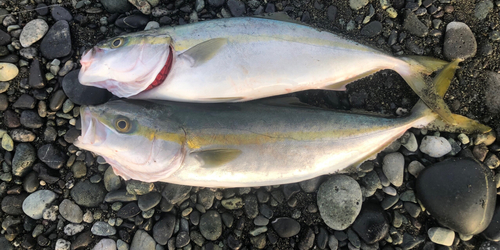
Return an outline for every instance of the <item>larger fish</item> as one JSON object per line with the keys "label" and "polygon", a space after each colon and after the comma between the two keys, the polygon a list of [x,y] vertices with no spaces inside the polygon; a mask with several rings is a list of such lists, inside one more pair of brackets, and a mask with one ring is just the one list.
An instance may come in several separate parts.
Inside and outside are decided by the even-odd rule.
{"label": "larger fish", "polygon": [[309,89],[321,89],[344,90],[346,84],[384,69],[390,69],[398,72],[427,105],[450,123],[454,123],[450,112],[441,97],[434,95],[434,91],[427,89],[426,76],[444,66],[447,62],[427,57],[404,57],[396,58],[379,51],[322,30],[292,22],[261,18],[242,17],[207,21],[174,27],[168,27],[119,36],[100,43],[82,56],[79,80],[84,85],[106,88],[116,96],[138,99],[154,99],[193,102],[237,102],[284,94]]}
{"label": "larger fish", "polygon": [[[376,154],[403,134],[408,128],[426,126],[438,117],[421,102],[417,103],[411,116],[404,118],[385,118],[367,115],[339,112],[317,108],[252,102],[227,104],[199,104],[168,102],[159,103],[136,100],[120,100],[93,107],[81,107],[82,134],[74,144],[79,147],[102,155],[118,175],[126,179],[134,179],[149,182],[161,181],[186,185],[212,187],[238,187],[271,185],[296,182],[322,175],[336,172],[360,163]],[[469,131],[477,129],[487,132],[488,128],[464,117],[453,115],[463,130]],[[434,124],[438,129],[452,131],[457,128],[438,122]],[[443,95],[447,87],[440,87],[439,94]]]}

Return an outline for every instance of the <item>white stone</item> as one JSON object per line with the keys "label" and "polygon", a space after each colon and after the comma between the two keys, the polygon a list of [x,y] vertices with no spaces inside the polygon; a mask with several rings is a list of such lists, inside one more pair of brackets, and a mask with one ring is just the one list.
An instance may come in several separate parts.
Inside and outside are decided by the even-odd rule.
{"label": "white stone", "polygon": [[447,246],[451,246],[453,244],[455,236],[455,232],[449,229],[440,227],[433,227],[428,230],[428,235],[431,241],[438,244]]}
{"label": "white stone", "polygon": [[76,224],[70,223],[64,227],[64,233],[69,236],[72,236],[77,234],[83,231],[84,230],[84,226],[80,224]]}
{"label": "white stone", "polygon": [[42,38],[47,32],[49,28],[48,24],[43,20],[41,19],[34,19],[26,24],[22,31],[21,30],[20,39],[19,37],[20,42],[23,47],[28,47]]}
{"label": "white stone", "polygon": [[116,242],[114,240],[110,239],[102,239],[94,246],[93,250],[116,250],[117,248]]}
{"label": "white stone", "polygon": [[16,77],[18,75],[19,71],[19,70],[16,65],[9,63],[0,63],[0,81],[9,81]]}
{"label": "white stone", "polygon": [[404,177],[404,156],[400,153],[398,152],[394,152],[396,153],[391,153],[386,155],[383,160],[383,164],[382,168],[383,172],[388,179],[394,186],[399,187],[402,185]]}
{"label": "white stone", "polygon": [[58,218],[57,217],[58,206],[54,205],[49,208],[48,208],[43,211],[43,215],[42,218],[46,220],[53,221],[54,221]]}
{"label": "white stone", "polygon": [[56,241],[55,250],[69,250],[71,245],[71,243],[70,242],[63,239],[59,239]]}
{"label": "white stone", "polygon": [[137,230],[133,238],[130,248],[130,250],[155,250],[156,241],[146,232],[143,230]]}
{"label": "white stone", "polygon": [[446,138],[434,136],[425,136],[422,140],[420,147],[420,151],[432,157],[438,158],[443,156],[449,153],[452,149],[450,144]]}
{"label": "white stone", "polygon": [[23,202],[22,208],[25,214],[32,218],[36,220],[42,218],[45,208],[56,199],[56,194],[49,190],[39,190],[29,195]]}
{"label": "white stone", "polygon": [[413,176],[418,177],[419,173],[424,169],[425,169],[425,166],[421,163],[418,161],[412,161],[408,166],[408,172],[413,175]]}

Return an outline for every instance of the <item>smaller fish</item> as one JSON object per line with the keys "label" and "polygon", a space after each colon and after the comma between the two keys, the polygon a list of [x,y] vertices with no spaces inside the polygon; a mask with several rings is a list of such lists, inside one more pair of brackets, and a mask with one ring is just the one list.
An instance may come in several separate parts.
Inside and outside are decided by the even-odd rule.
{"label": "smaller fish", "polygon": [[[126,179],[134,179],[147,182],[161,181],[185,185],[211,187],[241,187],[274,185],[297,182],[321,175],[339,172],[351,166],[355,166],[374,156],[412,127],[428,127],[444,131],[486,132],[492,129],[465,117],[452,115],[458,123],[457,127],[446,124],[421,101],[416,104],[410,116],[401,118],[387,118],[371,115],[340,112],[301,105],[297,106],[273,100],[223,104],[201,104],[169,102],[154,102],[128,99],[114,101],[101,105],[81,108],[82,133],[74,145],[103,156],[117,174]],[[442,97],[448,88],[457,63],[451,63],[436,78],[438,85],[437,94]]]}
{"label": "smaller fish", "polygon": [[264,18],[239,17],[211,20],[173,27],[167,27],[123,35],[101,42],[82,56],[79,80],[81,84],[103,88],[108,90],[118,97],[207,103],[230,102],[240,102],[311,89],[344,90],[347,84],[385,69],[395,70],[430,108],[451,124],[455,123],[448,108],[442,98],[434,94],[434,90],[427,88],[432,81],[427,76],[445,66],[447,62],[435,58],[425,57],[395,57],[328,32],[291,21],[287,21]]}

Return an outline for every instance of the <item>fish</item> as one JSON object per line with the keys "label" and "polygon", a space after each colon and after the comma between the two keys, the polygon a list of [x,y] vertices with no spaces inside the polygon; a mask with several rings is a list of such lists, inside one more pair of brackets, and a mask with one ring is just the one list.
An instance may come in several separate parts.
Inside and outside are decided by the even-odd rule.
{"label": "fish", "polygon": [[428,106],[450,124],[456,124],[450,111],[442,97],[435,95],[433,89],[428,87],[432,80],[428,76],[449,63],[435,58],[422,56],[394,57],[385,53],[326,31],[301,24],[282,16],[276,15],[267,18],[245,17],[217,19],[172,27],[168,27],[122,35],[101,42],[83,54],[80,61],[79,82],[84,85],[105,88],[118,97],[136,99],[149,99],[204,103],[241,102],[311,89],[344,90],[347,84],[385,69],[395,70]]}
{"label": "fish", "polygon": [[[454,126],[447,123],[420,101],[413,107],[410,117],[393,118],[324,109],[305,105],[293,100],[278,98],[239,103],[222,103],[210,104],[122,99],[95,106],[82,106],[80,110],[82,132],[74,143],[77,147],[100,154],[112,167],[115,173],[126,180],[133,179],[148,182],[165,182],[184,185],[208,187],[248,187],[274,185],[299,182],[322,175],[336,173],[358,165],[374,156],[412,127],[427,127],[443,131],[486,132],[492,129],[466,117],[452,114],[459,123]],[[448,87],[454,72],[453,65],[446,67],[436,79],[445,83],[435,87],[441,97]]]}

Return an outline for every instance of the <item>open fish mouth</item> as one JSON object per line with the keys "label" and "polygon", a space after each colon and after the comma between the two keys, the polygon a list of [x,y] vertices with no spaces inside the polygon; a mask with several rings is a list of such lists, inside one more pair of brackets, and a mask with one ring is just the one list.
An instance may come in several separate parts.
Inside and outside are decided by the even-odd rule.
{"label": "open fish mouth", "polygon": [[100,122],[99,122],[97,118],[93,117],[89,107],[80,106],[80,111],[82,126],[82,134],[78,138],[77,142],[78,146],[83,145],[81,146],[87,145],[98,146],[103,143],[106,139],[106,127]]}

